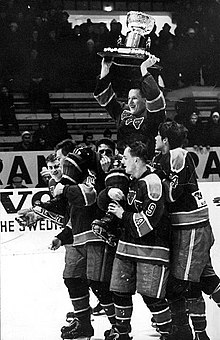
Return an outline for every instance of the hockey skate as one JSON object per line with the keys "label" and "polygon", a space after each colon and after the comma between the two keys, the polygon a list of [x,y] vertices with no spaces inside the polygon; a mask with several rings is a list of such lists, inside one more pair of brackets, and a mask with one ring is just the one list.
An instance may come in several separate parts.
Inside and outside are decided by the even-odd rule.
{"label": "hockey skate", "polygon": [[94,316],[105,315],[105,312],[102,307],[100,303],[100,302],[92,309],[92,313]]}
{"label": "hockey skate", "polygon": [[63,326],[61,329],[61,338],[64,339],[72,339],[89,340],[94,334],[94,330],[91,324],[87,323],[83,325],[80,320],[76,317],[74,317],[71,322],[67,326]]}
{"label": "hockey skate", "polygon": [[75,317],[75,316],[74,312],[68,312],[66,315],[66,319],[67,323],[73,322],[72,321]]}
{"label": "hockey skate", "polygon": [[132,340],[132,337],[128,336],[130,335],[126,333],[127,334],[123,333],[124,334],[119,333],[119,332],[117,328],[113,326],[110,330],[106,330],[104,333],[105,340]]}

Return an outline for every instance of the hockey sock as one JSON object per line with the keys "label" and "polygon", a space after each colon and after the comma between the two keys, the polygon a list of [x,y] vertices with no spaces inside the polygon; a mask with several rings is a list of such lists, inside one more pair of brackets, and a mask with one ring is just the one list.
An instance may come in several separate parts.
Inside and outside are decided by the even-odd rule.
{"label": "hockey sock", "polygon": [[193,336],[191,328],[189,324],[189,317],[187,311],[185,298],[182,298],[170,301],[169,302],[169,303],[171,311],[172,323],[177,330],[176,333],[176,339],[181,340],[193,340]]}
{"label": "hockey sock", "polygon": [[188,312],[192,322],[193,327],[195,332],[201,332],[205,331],[207,325],[205,309],[205,302],[202,296],[198,298],[191,298],[186,300],[187,304]]}
{"label": "hockey sock", "polygon": [[162,335],[171,333],[172,325],[171,313],[167,300],[163,299],[154,298],[146,296],[142,296],[145,303],[150,310],[156,323],[158,329]]}
{"label": "hockey sock", "polygon": [[76,317],[80,317],[80,315],[90,311],[89,296],[89,288],[86,280],[85,280],[78,278],[71,278],[69,279],[64,279],[64,282],[68,289],[70,298],[73,306],[74,308],[75,315]]}
{"label": "hockey sock", "polygon": [[111,324],[113,325],[116,323],[115,314],[115,309],[113,301],[113,294],[109,289],[109,283],[105,282],[103,282],[91,281],[91,283],[90,285],[94,294],[95,294],[104,310]]}
{"label": "hockey sock", "polygon": [[116,321],[116,326],[120,334],[126,334],[130,333],[131,329],[131,319],[133,308],[132,295],[128,294],[125,294],[114,292],[113,297],[115,307]]}

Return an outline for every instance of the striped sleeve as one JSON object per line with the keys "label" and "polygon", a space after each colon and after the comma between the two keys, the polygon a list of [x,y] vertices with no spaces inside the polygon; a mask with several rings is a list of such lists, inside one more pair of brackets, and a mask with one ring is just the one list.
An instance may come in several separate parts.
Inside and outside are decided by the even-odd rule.
{"label": "striped sleeve", "polygon": [[164,110],[166,106],[165,99],[162,93],[152,75],[148,74],[143,78],[142,87],[142,89],[145,95],[146,99],[146,105],[149,112],[156,112],[162,110]]}
{"label": "striped sleeve", "polygon": [[99,77],[97,80],[96,86],[93,96],[94,94],[94,98],[96,99],[100,106],[104,107],[108,105],[111,100],[115,97],[115,94],[112,87],[111,83],[111,79],[110,75],[107,75],[107,76],[101,79]]}

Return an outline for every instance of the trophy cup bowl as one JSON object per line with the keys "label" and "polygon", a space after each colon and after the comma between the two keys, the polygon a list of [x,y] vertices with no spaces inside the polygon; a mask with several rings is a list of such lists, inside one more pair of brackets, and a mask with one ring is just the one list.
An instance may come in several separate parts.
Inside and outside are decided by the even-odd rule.
{"label": "trophy cup bowl", "polygon": [[[126,36],[125,44],[123,45],[119,43],[116,47],[106,47],[102,52],[98,52],[97,54],[108,59],[113,60],[113,63],[118,66],[125,66],[132,67],[136,66],[139,67],[141,63],[149,57],[150,53],[150,39],[148,35],[153,29],[155,22],[154,18],[146,13],[135,11],[131,11],[127,13],[127,17],[126,24],[129,30]],[[158,65],[154,65],[151,67],[159,69],[162,68]]]}

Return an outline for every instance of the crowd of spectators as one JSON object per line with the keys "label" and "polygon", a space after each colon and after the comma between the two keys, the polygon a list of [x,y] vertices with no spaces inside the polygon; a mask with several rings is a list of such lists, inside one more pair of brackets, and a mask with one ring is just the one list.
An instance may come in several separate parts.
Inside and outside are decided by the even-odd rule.
{"label": "crowd of spectators", "polygon": [[[11,89],[15,92],[22,92],[28,95],[33,113],[40,106],[50,111],[49,92],[94,92],[96,78],[100,71],[100,57],[96,53],[105,47],[115,47],[119,40],[124,43],[126,38],[122,33],[122,24],[112,19],[109,30],[105,22],[93,23],[88,17],[83,24],[72,27],[68,20],[69,14],[61,6],[53,7],[50,1],[34,1],[29,2],[23,1],[10,0],[2,2],[0,9],[1,48],[0,53],[0,87]],[[219,86],[220,78],[220,65],[219,61],[220,53],[220,28],[219,24],[220,16],[220,2],[215,0],[208,1],[182,1],[176,0],[179,10],[173,13],[173,22],[176,26],[175,32],[171,34],[171,27],[166,21],[160,32],[156,33],[156,25],[150,34],[151,42],[151,52],[160,58],[162,69],[161,74],[166,91],[192,85]],[[58,125],[53,116],[46,130],[50,135],[50,144],[44,134],[44,127],[40,125],[37,139],[33,135],[33,141],[39,150],[44,149],[48,145],[53,147],[56,143],[62,129],[67,136],[67,127],[59,128],[63,123],[59,120]],[[118,94],[122,96],[127,92],[128,80],[131,75],[126,67],[126,73],[123,67],[115,67],[114,86]],[[210,117],[208,128],[213,130],[213,141],[203,141],[194,145],[204,144],[209,145],[219,144],[219,122]],[[10,121],[14,126],[14,130],[19,133],[12,101],[7,110],[11,116]],[[2,119],[6,135],[10,132],[7,119],[8,115],[1,110]],[[189,121],[185,122],[190,131],[197,128],[200,116],[194,126],[193,122],[195,115]],[[188,112],[188,117],[195,112]],[[195,137],[194,131],[190,134]],[[4,96],[3,90],[1,97]]]}
{"label": "crowd of spectators", "polygon": [[21,141],[17,143],[14,147],[14,151],[33,151],[52,150],[61,141],[72,137],[68,132],[68,127],[65,119],[61,117],[60,111],[58,107],[51,107],[51,119],[47,123],[40,121],[37,131],[36,129],[33,134],[29,131],[23,131],[21,135]]}
{"label": "crowd of spectators", "polygon": [[[14,79],[13,85],[16,91],[25,91],[32,95],[33,91],[43,91],[47,89],[51,92],[68,91],[88,92],[93,91],[95,79],[100,70],[100,58],[96,53],[106,47],[116,47],[119,37],[123,44],[125,38],[122,34],[122,24],[113,19],[108,29],[106,22],[94,23],[88,18],[83,24],[72,27],[68,20],[69,14],[60,7],[50,7],[50,1],[30,1],[30,7],[26,1],[11,0],[3,2],[0,9],[1,49],[1,65],[0,74],[1,80]],[[218,85],[220,77],[219,58],[219,30],[220,5],[216,0],[206,1],[177,1],[179,10],[173,14],[173,23],[177,25],[173,35],[170,31],[170,26],[166,21],[160,32],[156,34],[156,26],[150,34],[151,42],[151,52],[160,57],[163,68],[162,74],[165,86],[170,89],[190,85]]]}
{"label": "crowd of spectators", "polygon": [[177,114],[174,119],[179,123],[183,124],[187,130],[187,140],[186,147],[193,147],[197,151],[202,152],[204,147],[208,150],[212,147],[216,147],[220,146],[220,105],[217,106],[212,109],[209,117],[203,117],[193,101],[194,100],[184,101],[186,102],[181,101],[176,103],[176,108]]}

